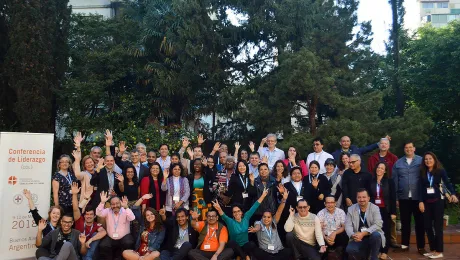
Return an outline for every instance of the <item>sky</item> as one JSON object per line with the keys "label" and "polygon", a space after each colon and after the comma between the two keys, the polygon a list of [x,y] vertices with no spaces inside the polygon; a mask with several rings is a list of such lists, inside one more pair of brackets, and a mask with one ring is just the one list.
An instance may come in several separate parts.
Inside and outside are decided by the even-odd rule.
{"label": "sky", "polygon": [[[371,21],[373,33],[374,33],[374,39],[372,43],[372,49],[381,54],[385,52],[385,43],[388,39],[389,33],[392,23],[392,17],[391,8],[387,0],[361,0],[358,9],[358,22],[367,21]],[[419,9],[417,0],[405,0],[404,3],[406,14],[404,18],[405,22],[405,27],[412,30],[417,28],[419,19]]]}

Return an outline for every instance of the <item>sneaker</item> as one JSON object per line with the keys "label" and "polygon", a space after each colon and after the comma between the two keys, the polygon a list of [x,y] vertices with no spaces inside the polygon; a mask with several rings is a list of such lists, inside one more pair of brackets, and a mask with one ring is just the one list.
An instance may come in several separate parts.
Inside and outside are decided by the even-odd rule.
{"label": "sneaker", "polygon": [[429,257],[435,253],[434,251],[432,252],[428,252],[422,255],[428,257]]}
{"label": "sneaker", "polygon": [[390,247],[395,248],[400,248],[401,246],[402,245],[395,243],[397,242],[391,242]]}
{"label": "sneaker", "polygon": [[379,259],[385,260],[388,259],[388,255],[384,253],[381,253],[379,257]]}
{"label": "sneaker", "polygon": [[428,253],[424,248],[420,248],[419,247],[418,252],[420,255],[426,255],[424,254]]}
{"label": "sneaker", "polygon": [[443,258],[443,253],[434,253],[428,257],[431,259]]}

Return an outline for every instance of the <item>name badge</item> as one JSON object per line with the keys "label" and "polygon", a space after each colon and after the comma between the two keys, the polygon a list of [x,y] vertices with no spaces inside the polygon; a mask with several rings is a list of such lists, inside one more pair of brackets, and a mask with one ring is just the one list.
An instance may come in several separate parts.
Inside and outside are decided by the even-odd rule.
{"label": "name badge", "polygon": [[427,188],[427,194],[434,194],[435,193],[434,188],[430,187],[431,188]]}
{"label": "name badge", "polygon": [[273,244],[268,244],[268,250],[275,250],[275,248]]}
{"label": "name badge", "polygon": [[362,227],[361,230],[361,232],[367,232],[368,229],[366,227]]}
{"label": "name badge", "polygon": [[119,237],[118,233],[113,233],[112,237],[114,238],[118,238]]}
{"label": "name badge", "polygon": [[375,204],[381,204],[381,200],[380,199],[376,199],[375,202]]}
{"label": "name badge", "polygon": [[178,202],[180,200],[180,196],[173,196],[173,200],[174,202]]}
{"label": "name badge", "polygon": [[242,197],[244,198],[248,198],[248,193],[244,192],[246,193],[242,193]]}
{"label": "name badge", "polygon": [[303,196],[297,196],[297,201],[304,199],[303,198]]}
{"label": "name badge", "polygon": [[204,244],[204,249],[206,250],[210,250],[210,244]]}

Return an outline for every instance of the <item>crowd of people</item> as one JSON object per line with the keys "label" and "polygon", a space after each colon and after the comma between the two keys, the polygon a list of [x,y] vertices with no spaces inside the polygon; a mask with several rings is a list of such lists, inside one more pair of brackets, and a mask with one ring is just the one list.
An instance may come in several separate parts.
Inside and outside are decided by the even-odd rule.
{"label": "crowd of people", "polygon": [[[163,144],[156,150],[148,150],[142,142],[129,152],[124,141],[114,145],[112,131],[106,130],[105,135],[105,148],[93,147],[88,155],[82,156],[81,149],[82,137],[79,132],[74,139],[75,150],[69,155],[60,156],[52,182],[53,205],[49,209],[47,218],[41,217],[34,204],[30,190],[24,190],[24,195],[28,199],[30,211],[38,227],[36,238],[36,256],[38,260],[59,259],[101,259],[105,260],[120,259],[202,260],[255,259],[261,260],[278,258],[319,260],[324,259],[387,259],[391,247],[402,252],[409,251],[412,216],[415,221],[417,251],[426,258],[443,258],[443,219],[445,202],[458,203],[455,191],[435,154],[428,152],[421,156],[415,154],[414,142],[409,141],[404,144],[404,156],[399,159],[389,151],[391,138],[387,136],[364,148],[353,146],[349,137],[345,136],[340,139],[341,148],[331,154],[323,150],[324,143],[321,138],[315,138],[312,143],[314,152],[310,153],[305,160],[300,159],[297,147],[291,145],[286,153],[277,147],[277,135],[269,134],[263,139],[256,151],[254,142],[250,142],[246,151],[236,142],[233,156],[229,154],[227,145],[216,142],[210,154],[204,157],[202,146],[206,141],[201,134],[197,137],[198,143],[193,146],[188,138],[182,137],[182,148],[176,153],[170,153],[168,144]],[[401,246],[396,241],[396,219],[398,206],[401,220]],[[367,171],[361,155],[377,149],[367,162]],[[425,233],[428,237],[429,249],[425,248]]]}

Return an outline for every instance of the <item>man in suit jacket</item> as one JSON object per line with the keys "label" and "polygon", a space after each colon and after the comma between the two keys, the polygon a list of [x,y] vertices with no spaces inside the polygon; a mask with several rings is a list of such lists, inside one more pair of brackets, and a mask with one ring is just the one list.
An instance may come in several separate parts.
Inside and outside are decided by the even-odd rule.
{"label": "man in suit jacket", "polygon": [[122,169],[124,169],[128,166],[134,166],[136,170],[137,175],[139,182],[145,177],[149,175],[149,168],[140,162],[140,153],[139,151],[135,149],[130,152],[131,156],[131,162],[127,161],[123,161],[121,160],[121,156],[123,153],[121,151],[124,147],[122,147],[116,157],[115,156],[115,161],[118,166]]}
{"label": "man in suit jacket", "polygon": [[350,239],[346,250],[349,255],[355,259],[367,259],[370,252],[370,260],[377,260],[380,248],[380,247],[385,245],[385,237],[381,227],[383,223],[378,206],[375,205],[369,202],[370,198],[366,189],[360,188],[357,193],[357,199],[358,203],[349,207],[345,224],[345,230]]}
{"label": "man in suit jacket", "polygon": [[119,180],[121,176],[121,174],[115,172],[114,168],[115,164],[114,157],[110,155],[107,155],[104,160],[105,164],[105,167],[102,166],[102,164],[98,164],[96,172],[91,179],[90,182],[91,185],[97,188],[96,192],[93,192],[94,196],[92,199],[92,204],[95,209],[100,203],[100,195],[102,191],[107,192],[110,197],[120,196],[121,194],[119,187],[121,185]]}

